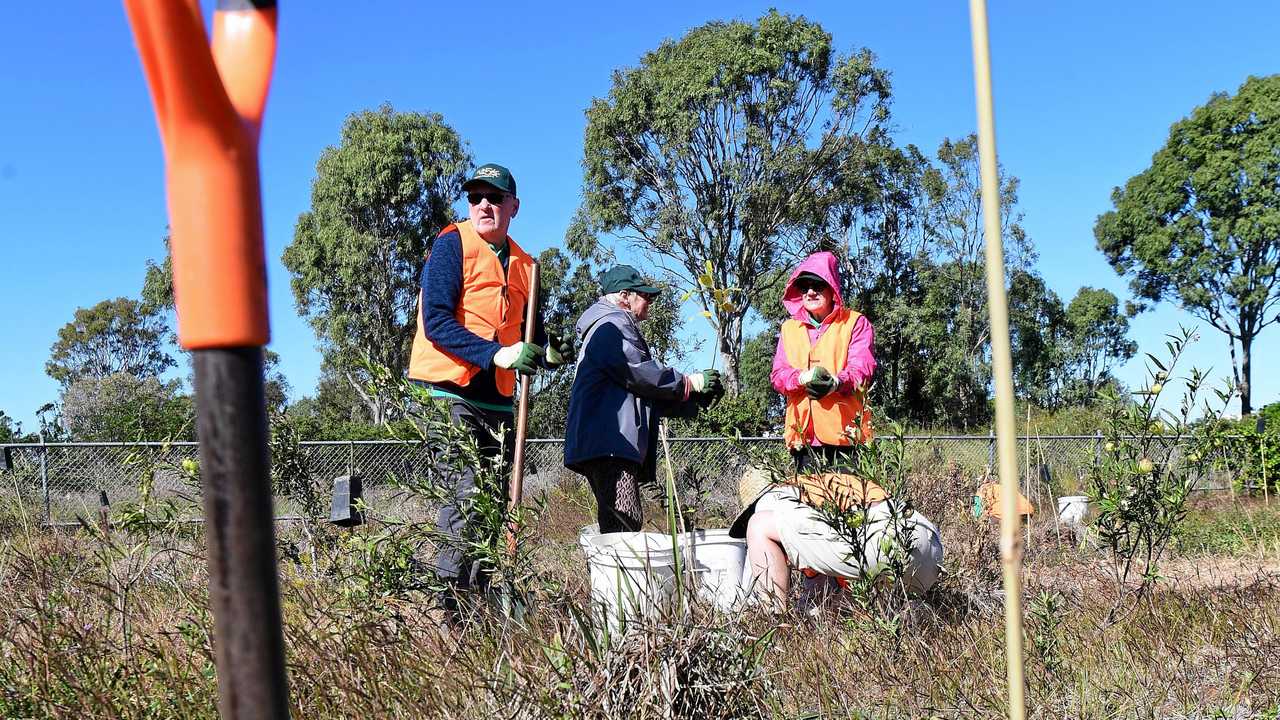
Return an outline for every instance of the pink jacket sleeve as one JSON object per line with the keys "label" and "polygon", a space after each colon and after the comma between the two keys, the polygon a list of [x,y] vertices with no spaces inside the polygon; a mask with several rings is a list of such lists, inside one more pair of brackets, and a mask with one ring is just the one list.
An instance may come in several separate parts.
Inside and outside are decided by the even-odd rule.
{"label": "pink jacket sleeve", "polygon": [[787,359],[782,339],[781,333],[779,333],[771,374],[771,382],[775,390],[781,394],[786,395],[804,391],[799,381],[800,369],[792,367]]}
{"label": "pink jacket sleeve", "polygon": [[[838,375],[839,384],[838,391],[846,394],[851,393],[858,386],[869,382],[876,368],[876,362],[873,356],[874,330],[865,315],[861,315],[854,324],[845,366]],[[776,379],[777,367],[777,360],[775,356],[774,376]],[[778,382],[775,378],[774,383],[776,388]]]}

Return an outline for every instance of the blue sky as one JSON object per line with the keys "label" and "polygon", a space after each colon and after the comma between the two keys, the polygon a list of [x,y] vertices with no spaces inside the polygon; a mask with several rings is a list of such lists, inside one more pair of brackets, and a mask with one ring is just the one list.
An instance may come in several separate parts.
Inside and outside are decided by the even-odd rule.
{"label": "blue sky", "polygon": [[[560,243],[580,194],[583,109],[609,89],[612,70],[636,64],[644,52],[710,19],[757,18],[769,3],[672,2],[612,3],[370,3],[357,13],[350,2],[283,0],[276,74],[261,141],[273,342],[296,397],[313,391],[320,361],[312,331],[294,310],[288,275],[279,262],[299,213],[307,209],[315,162],[323,147],[336,143],[344,116],[388,101],[399,110],[439,112],[467,140],[478,163],[497,161],[512,167],[521,187],[522,211],[511,233],[534,252]],[[32,430],[37,406],[57,398],[58,387],[42,370],[57,331],[79,307],[140,292],[146,259],[160,259],[166,223],[161,149],[147,92],[121,3],[82,0],[74,3],[22,3],[6,10],[8,31],[0,56],[0,307],[4,307],[0,353],[0,408]],[[1113,187],[1146,168],[1173,123],[1217,91],[1234,92],[1247,76],[1280,73],[1274,30],[1280,26],[1280,3],[1252,0],[1213,7],[1201,2],[1124,3],[1108,2],[1034,3],[994,0],[990,6],[999,159],[1022,183],[1023,221],[1040,254],[1039,269],[1065,302],[1083,285],[1106,287],[1127,298],[1126,286],[1094,247],[1092,228]],[[868,46],[893,76],[896,137],[931,152],[944,137],[961,137],[976,128],[967,8],[964,2],[864,3],[845,1],[788,3],[780,9],[821,22],[842,50]],[[1254,406],[1277,400],[1280,386],[1267,361],[1280,347],[1280,330],[1269,328],[1254,346]],[[1172,306],[1136,319],[1132,337],[1148,346],[1181,323],[1200,324]],[[1226,376],[1230,369],[1225,337],[1206,326],[1191,361]],[[1120,375],[1136,382],[1142,367],[1135,360]]]}

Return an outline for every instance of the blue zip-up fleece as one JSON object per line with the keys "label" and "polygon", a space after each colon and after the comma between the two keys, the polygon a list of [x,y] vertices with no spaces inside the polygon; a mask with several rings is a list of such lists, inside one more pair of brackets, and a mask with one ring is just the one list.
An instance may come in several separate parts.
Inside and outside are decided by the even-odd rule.
{"label": "blue zip-up fleece", "polygon": [[[512,405],[512,398],[501,394],[496,387],[493,358],[502,345],[491,338],[482,338],[464,327],[455,316],[459,300],[464,291],[462,273],[462,246],[460,234],[455,230],[436,238],[420,275],[424,335],[446,352],[482,369],[464,387],[448,382],[432,383],[434,387],[466,400],[509,409]],[[545,347],[546,337],[539,312],[535,317],[534,342]]]}
{"label": "blue zip-up fleece", "polygon": [[565,467],[581,472],[582,463],[601,458],[612,457],[633,461],[642,467],[641,480],[652,482],[655,476],[657,448],[657,420],[663,416],[693,417],[699,407],[695,400],[685,400],[686,380],[681,373],[654,360],[633,315],[601,298],[582,315],[575,328],[581,342],[576,374],[572,387],[565,432]]}

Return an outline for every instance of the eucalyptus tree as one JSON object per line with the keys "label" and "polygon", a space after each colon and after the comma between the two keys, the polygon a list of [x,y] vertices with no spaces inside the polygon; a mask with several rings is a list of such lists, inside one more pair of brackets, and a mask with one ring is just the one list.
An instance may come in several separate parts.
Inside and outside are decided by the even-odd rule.
{"label": "eucalyptus tree", "polygon": [[76,309],[72,320],[60,328],[45,366],[46,373],[65,388],[73,382],[84,377],[103,378],[118,373],[126,373],[138,378],[154,377],[175,366],[175,361],[164,349],[169,330],[168,325],[157,309],[143,302],[125,297],[101,301],[92,307]]}
{"label": "eucalyptus tree", "polygon": [[1251,412],[1252,343],[1261,330],[1280,319],[1280,294],[1277,271],[1280,261],[1280,75],[1247,79],[1234,96],[1218,92],[1188,116],[1172,125],[1165,145],[1154,154],[1151,166],[1112,191],[1113,209],[1099,217],[1094,228],[1098,246],[1117,273],[1130,277],[1133,294],[1146,301],[1175,300],[1184,308],[1227,336],[1234,376],[1239,389],[1243,415]]}
{"label": "eucalyptus tree", "polygon": [[714,326],[727,386],[737,392],[744,323],[760,289],[775,281],[790,258],[814,246],[826,223],[825,212],[846,184],[841,174],[863,167],[858,160],[868,146],[883,143],[891,93],[889,78],[868,49],[838,55],[830,34],[814,22],[772,11],[753,22],[710,22],[645,54],[637,67],[615,71],[609,96],[594,100],[588,110],[584,149],[584,199],[567,239],[579,256],[592,256],[601,233],[610,233],[651,257],[694,297]]}
{"label": "eucalyptus tree", "polygon": [[365,357],[400,376],[406,367],[417,307],[421,266],[433,238],[454,218],[452,207],[472,161],[460,136],[437,114],[398,112],[385,105],[376,110],[353,113],[343,124],[340,144],[326,148],[318,160],[309,209],[298,217],[292,242],[283,253],[283,263],[292,275],[291,285],[298,310],[311,324],[327,361],[360,394],[374,423],[382,423],[390,406],[387,398],[370,389],[357,361]]}

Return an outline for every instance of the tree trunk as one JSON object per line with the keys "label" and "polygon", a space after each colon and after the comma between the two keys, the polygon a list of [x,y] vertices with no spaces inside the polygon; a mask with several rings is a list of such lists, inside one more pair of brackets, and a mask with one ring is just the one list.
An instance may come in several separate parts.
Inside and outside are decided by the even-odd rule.
{"label": "tree trunk", "polygon": [[1242,332],[1241,337],[1242,359],[1242,368],[1239,389],[1241,400],[1241,415],[1246,416],[1252,414],[1251,395],[1251,347],[1253,335]]}
{"label": "tree trunk", "polygon": [[717,349],[723,364],[722,372],[723,380],[727,393],[732,396],[737,396],[740,390],[739,373],[739,364],[741,348],[741,317],[722,318],[721,324],[717,330]]}
{"label": "tree trunk", "polygon": [[363,383],[349,371],[344,371],[344,376],[363,401],[374,425],[381,425],[385,419],[386,399],[379,393],[371,395],[366,389]]}

